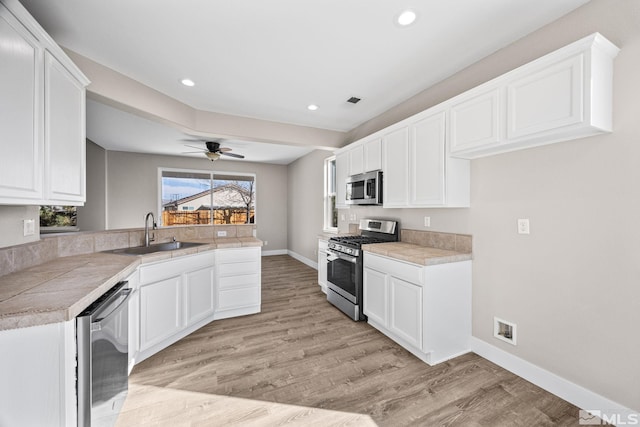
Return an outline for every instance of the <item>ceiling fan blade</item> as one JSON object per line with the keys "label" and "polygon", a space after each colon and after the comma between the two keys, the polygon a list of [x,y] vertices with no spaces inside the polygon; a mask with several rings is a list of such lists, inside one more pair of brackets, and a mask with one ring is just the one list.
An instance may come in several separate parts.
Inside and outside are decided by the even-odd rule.
{"label": "ceiling fan blade", "polygon": [[227,152],[232,151],[232,149],[227,147],[221,147],[220,146],[219,151],[223,152]]}
{"label": "ceiling fan blade", "polygon": [[228,152],[220,152],[220,154],[227,156],[243,159],[245,158],[245,156],[238,154],[236,154]]}
{"label": "ceiling fan blade", "polygon": [[193,146],[191,145],[186,145],[186,144],[183,146],[199,150],[202,152],[206,152],[208,150],[204,149],[206,148]]}
{"label": "ceiling fan blade", "polygon": [[201,154],[207,151],[202,150],[200,151],[183,152],[180,153],[183,154]]}

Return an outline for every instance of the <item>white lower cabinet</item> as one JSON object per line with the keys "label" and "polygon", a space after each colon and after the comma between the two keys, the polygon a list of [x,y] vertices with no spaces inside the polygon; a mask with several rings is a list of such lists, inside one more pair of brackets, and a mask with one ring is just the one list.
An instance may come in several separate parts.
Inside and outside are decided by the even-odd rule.
{"label": "white lower cabinet", "polygon": [[238,248],[219,250],[217,254],[217,299],[214,318],[219,319],[256,313],[260,312],[261,302],[261,249],[256,247]]}
{"label": "white lower cabinet", "polygon": [[318,261],[318,283],[320,286],[322,291],[326,294],[327,280],[327,253],[328,241],[326,240],[320,239],[318,245],[317,257]]}
{"label": "white lower cabinet", "polygon": [[391,338],[422,360],[431,365],[439,363],[470,351],[469,340],[471,336],[471,261],[466,261],[427,266],[413,264],[365,252],[363,280],[364,313],[368,316],[368,323]]}
{"label": "white lower cabinet", "polygon": [[259,247],[220,249],[212,251],[170,259],[151,264],[143,264],[139,269],[140,278],[139,309],[138,332],[133,332],[132,337],[139,333],[139,351],[134,363],[140,362],[213,320],[260,312],[261,302],[261,253]]}

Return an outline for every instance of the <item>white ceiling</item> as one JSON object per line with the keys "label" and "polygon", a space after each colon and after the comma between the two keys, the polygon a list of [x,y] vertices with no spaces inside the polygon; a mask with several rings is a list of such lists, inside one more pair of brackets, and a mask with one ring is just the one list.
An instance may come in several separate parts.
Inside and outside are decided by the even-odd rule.
{"label": "white ceiling", "polygon": [[[20,0],[59,44],[170,96],[197,109],[340,131],[348,131],[451,75],[589,1],[585,0],[201,0],[109,0]],[[393,19],[407,7],[419,15],[414,25],[401,29]],[[99,113],[107,111],[113,120],[117,114],[93,104],[91,127],[101,120]],[[179,82],[184,78],[191,78],[197,85],[189,89]],[[363,99],[356,105],[345,102],[352,95]],[[88,128],[99,145],[101,133]],[[313,103],[320,107],[317,111],[308,111],[306,106]]]}

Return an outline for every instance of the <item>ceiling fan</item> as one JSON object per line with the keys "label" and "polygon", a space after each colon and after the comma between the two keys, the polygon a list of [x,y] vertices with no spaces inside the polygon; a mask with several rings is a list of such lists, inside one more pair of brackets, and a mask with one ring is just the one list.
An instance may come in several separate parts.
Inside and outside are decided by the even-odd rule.
{"label": "ceiling fan", "polygon": [[[200,142],[204,142],[206,146],[206,150],[200,147],[196,147],[189,145],[185,146],[196,149],[203,153],[212,161],[219,159],[221,155],[242,159],[244,158],[244,155],[237,154],[231,153],[232,149],[227,147],[221,147],[219,141],[195,140],[186,140],[184,141]],[[195,153],[193,152],[187,152],[190,153]]]}

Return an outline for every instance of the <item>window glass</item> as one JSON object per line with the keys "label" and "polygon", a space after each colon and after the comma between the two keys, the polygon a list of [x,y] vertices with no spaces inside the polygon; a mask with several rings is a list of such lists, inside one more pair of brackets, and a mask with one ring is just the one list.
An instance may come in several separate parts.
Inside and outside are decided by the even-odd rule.
{"label": "window glass", "polygon": [[40,233],[46,233],[59,232],[74,231],[78,231],[77,222],[77,206],[49,206],[40,206],[39,217],[40,215]]}
{"label": "window glass", "polygon": [[196,171],[161,170],[162,217],[161,224],[165,226],[178,225],[211,224],[243,224],[255,222],[255,202],[256,196],[255,175],[246,175],[226,172],[222,174]]}
{"label": "window glass", "polygon": [[336,167],[335,156],[325,159],[324,188],[325,186],[324,197],[324,230],[329,231],[337,231],[338,227],[338,212],[336,208]]}

